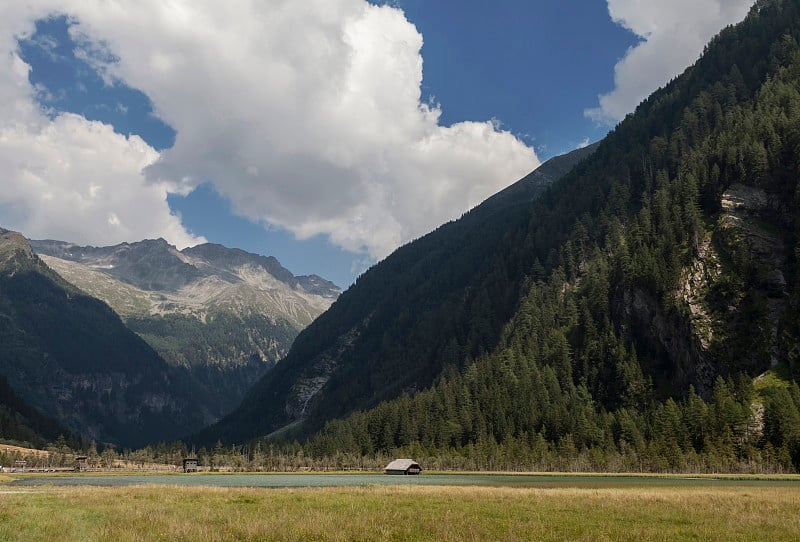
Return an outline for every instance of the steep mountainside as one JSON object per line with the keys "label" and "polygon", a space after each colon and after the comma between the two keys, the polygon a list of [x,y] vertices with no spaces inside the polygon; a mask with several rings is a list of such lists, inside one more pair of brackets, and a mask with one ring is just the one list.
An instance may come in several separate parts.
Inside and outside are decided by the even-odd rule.
{"label": "steep mountainside", "polygon": [[202,386],[203,410],[212,422],[238,405],[246,390],[286,354],[297,333],[328,307],[341,291],[335,285],[317,276],[295,277],[274,258],[260,256],[214,244],[205,244],[180,251],[160,239],[107,247],[83,247],[60,241],[31,241],[32,247],[47,264],[65,279],[87,293],[108,303],[130,328],[143,338],[173,366],[187,369],[196,383]]}
{"label": "steep mountainside", "polygon": [[253,389],[238,411],[208,432],[204,438],[239,440],[258,434],[269,433],[285,425],[309,418],[317,422],[344,414],[354,408],[364,408],[394,396],[429,386],[445,366],[461,366],[467,357],[490,351],[497,344],[504,320],[510,317],[519,297],[524,277],[520,269],[515,270],[516,279],[510,281],[504,271],[506,255],[499,250],[498,240],[527,223],[529,204],[553,181],[593,151],[595,145],[549,161],[528,176],[457,220],[402,248],[364,274],[331,308],[299,335],[287,358]]}
{"label": "steep mountainside", "polygon": [[581,161],[594,153],[600,143],[596,142],[583,148],[575,150],[565,155],[554,157],[522,179],[489,198],[469,213],[474,216],[487,216],[494,213],[506,210],[514,206],[527,205],[534,199],[544,192],[555,182],[567,174]]}
{"label": "steep mountainside", "polygon": [[692,68],[646,100],[600,144],[594,152],[529,206],[490,213],[474,212],[401,249],[366,274],[298,338],[284,363],[255,387],[239,409],[200,437],[236,440],[266,434],[294,422],[295,435],[310,434],[326,420],[353,413],[329,424],[309,442],[314,454],[365,453],[398,449],[468,458],[473,466],[517,468],[547,458],[581,458],[583,468],[713,469],[724,468],[799,468],[800,464],[800,278],[800,0],[758,0],[743,24],[723,30]]}
{"label": "steep mountainside", "polygon": [[522,241],[504,249],[547,258],[543,273],[532,267],[531,281],[496,350],[456,371],[444,372],[431,389],[331,422],[309,442],[308,451],[319,456],[401,449],[403,454],[449,456],[469,468],[547,468],[689,470],[800,469],[800,275],[800,45],[800,1],[761,0],[741,25],[723,30],[696,65],[647,100],[603,141],[596,152],[534,204]]}
{"label": "steep mountainside", "polygon": [[0,229],[0,374],[10,385],[15,395],[75,434],[86,435],[99,441],[131,446],[174,438],[202,424],[208,416],[189,403],[199,398],[186,375],[168,366],[156,352],[125,326],[119,318],[106,304],[79,291],[47,267],[33,252],[29,244],[21,235]]}
{"label": "steep mountainside", "polygon": [[53,442],[60,436],[68,436],[69,432],[52,419],[45,416],[17,397],[7,380],[4,376],[0,376],[0,438],[5,440],[36,447],[41,447],[49,442]]}

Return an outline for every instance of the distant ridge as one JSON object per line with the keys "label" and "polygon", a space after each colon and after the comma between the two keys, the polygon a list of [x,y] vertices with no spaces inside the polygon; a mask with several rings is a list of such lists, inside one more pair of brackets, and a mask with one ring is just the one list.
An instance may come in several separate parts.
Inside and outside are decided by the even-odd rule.
{"label": "distant ridge", "polygon": [[[15,397],[76,435],[122,446],[140,446],[150,442],[172,439],[204,422],[200,409],[189,407],[193,391],[184,375],[170,367],[152,348],[126,327],[119,318],[105,303],[84,294],[47,267],[33,252],[29,243],[18,233],[0,229],[0,368],[0,374],[8,383]],[[56,429],[31,415],[26,417],[33,423],[45,423],[37,433],[48,439]]]}
{"label": "distant ridge", "polygon": [[161,238],[105,247],[83,246],[56,240],[31,241],[31,248],[56,272],[83,291],[108,303],[130,328],[141,336],[173,367],[187,371],[187,377],[203,402],[196,408],[208,424],[238,405],[247,390],[285,355],[297,334],[338,297],[340,288],[317,275],[296,277],[275,259],[216,244],[203,244],[180,251]]}

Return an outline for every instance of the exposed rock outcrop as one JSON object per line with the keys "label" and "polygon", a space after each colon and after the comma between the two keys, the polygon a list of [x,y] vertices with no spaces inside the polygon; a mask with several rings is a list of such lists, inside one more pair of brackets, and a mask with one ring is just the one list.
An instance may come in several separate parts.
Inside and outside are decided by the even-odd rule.
{"label": "exposed rock outcrop", "polygon": [[[784,272],[786,261],[784,242],[773,227],[776,208],[764,189],[735,183],[723,193],[721,200],[722,211],[713,230],[700,241],[696,255],[683,272],[674,295],[675,308],[665,310],[663,305],[640,290],[623,290],[614,304],[622,315],[623,329],[630,341],[638,341],[637,347],[650,353],[673,383],[684,389],[692,384],[700,395],[709,398],[722,360],[755,373],[778,363],[780,320],[786,309],[787,287]],[[750,341],[747,357],[730,361],[730,341]],[[761,328],[750,323],[755,310],[764,317],[756,319]]]}
{"label": "exposed rock outcrop", "polygon": [[342,363],[344,357],[353,347],[361,332],[369,321],[369,317],[338,338],[334,346],[318,355],[313,361],[307,376],[300,378],[292,387],[289,393],[285,407],[285,411],[291,423],[304,419],[310,403],[322,389]]}
{"label": "exposed rock outcrop", "polygon": [[615,305],[623,323],[623,333],[626,338],[637,345],[637,351],[649,354],[649,358],[655,360],[657,366],[648,368],[650,373],[663,374],[676,388],[688,389],[689,384],[693,386],[702,397],[710,397],[717,372],[716,364],[703,346],[701,336],[694,332],[692,320],[676,312],[666,313],[657,300],[640,290],[623,290],[616,301]]}
{"label": "exposed rock outcrop", "polygon": [[[768,348],[771,367],[778,364],[778,338],[780,319],[786,309],[787,287],[784,271],[786,264],[786,251],[784,241],[776,232],[780,230],[775,221],[779,213],[778,208],[763,189],[741,184],[733,184],[723,193],[721,202],[723,211],[718,222],[718,229],[720,241],[734,258],[732,264],[739,267],[731,270],[752,292],[765,294],[767,333],[770,344]],[[734,311],[739,310],[738,306],[732,306]]]}

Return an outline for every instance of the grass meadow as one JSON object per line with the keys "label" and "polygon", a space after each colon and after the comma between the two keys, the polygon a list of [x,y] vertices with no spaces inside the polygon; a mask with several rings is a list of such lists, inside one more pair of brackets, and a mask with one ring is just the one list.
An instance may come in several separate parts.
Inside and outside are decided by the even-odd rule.
{"label": "grass meadow", "polygon": [[21,487],[0,483],[0,541],[76,540],[143,541],[175,540],[179,541],[278,540],[294,541],[425,540],[450,541],[485,540],[667,540],[742,540],[797,540],[800,536],[800,483],[780,482],[753,484],[732,482],[716,485],[602,487],[602,483],[586,487],[525,487],[383,486],[273,489],[255,488],[186,487],[155,485],[126,487],[58,486]]}

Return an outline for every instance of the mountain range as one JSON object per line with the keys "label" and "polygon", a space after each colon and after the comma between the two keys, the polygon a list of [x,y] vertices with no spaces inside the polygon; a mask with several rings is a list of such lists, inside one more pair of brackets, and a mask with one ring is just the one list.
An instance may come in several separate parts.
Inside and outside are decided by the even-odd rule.
{"label": "mountain range", "polygon": [[[0,254],[0,370],[19,399],[79,434],[101,434],[118,442],[152,442],[183,429],[197,446],[265,440],[323,458],[383,454],[436,457],[473,468],[557,468],[665,470],[798,470],[800,459],[800,0],[757,0],[744,22],[717,35],[694,65],[647,99],[599,143],[557,158],[454,221],[402,247],[367,271],[344,293],[319,277],[293,277],[272,260],[209,244],[180,251],[160,240],[97,249],[50,241],[28,243],[20,236],[3,230]],[[228,386],[243,398],[236,408],[213,395]]]}
{"label": "mountain range", "polygon": [[47,265],[83,291],[108,303],[130,328],[142,337],[172,366],[186,368],[201,387],[206,400],[197,407],[209,423],[236,407],[249,387],[286,354],[297,333],[331,305],[341,291],[338,287],[316,275],[295,277],[273,257],[266,257],[214,244],[202,244],[179,251],[162,239],[103,247],[83,247],[59,241],[31,241],[31,246]]}
{"label": "mountain range", "polygon": [[297,333],[338,296],[339,288],[317,276],[295,277],[274,259],[208,243],[180,251],[163,240],[151,240],[108,247],[83,247],[60,241],[26,241],[22,236],[4,230],[0,246],[6,255],[0,272],[0,298],[6,301],[1,313],[7,322],[2,371],[17,394],[75,434],[87,435],[101,442],[132,445],[177,438],[215,420],[236,406],[248,388],[284,355]]}

